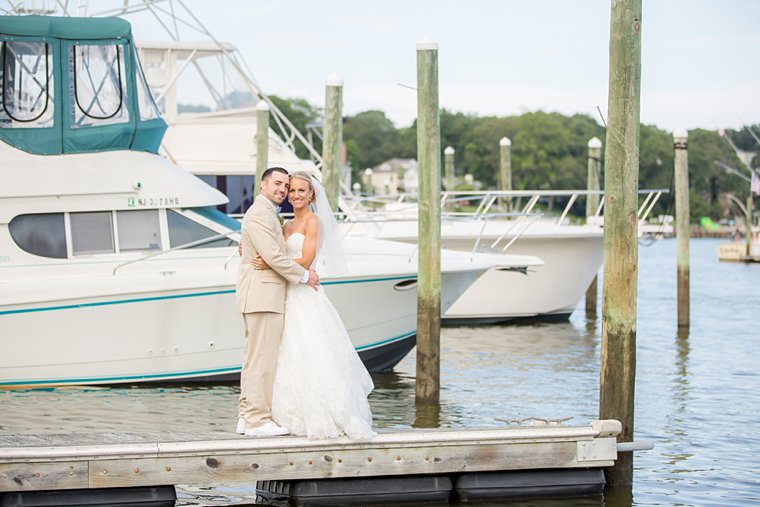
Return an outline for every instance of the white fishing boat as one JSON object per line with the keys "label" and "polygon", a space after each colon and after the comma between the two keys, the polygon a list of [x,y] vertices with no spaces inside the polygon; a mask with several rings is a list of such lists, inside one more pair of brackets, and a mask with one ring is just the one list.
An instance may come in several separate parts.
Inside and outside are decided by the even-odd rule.
{"label": "white fishing boat", "polygon": [[[129,23],[117,18],[0,17],[0,44],[3,104],[0,108],[0,335],[0,387],[11,387],[231,378],[239,371],[242,354],[242,319],[234,310],[234,287],[240,258],[236,255],[239,223],[214,208],[228,201],[223,194],[156,153],[165,126],[147,88],[136,58]],[[416,329],[416,246],[379,241],[347,240],[348,272],[340,277],[323,278],[323,285],[339,312],[362,359],[373,370],[390,369],[413,347]],[[450,253],[442,258],[442,306],[447,309],[480,274],[496,264],[493,259]]]}
{"label": "white fishing boat", "polygon": [[[442,246],[450,250],[499,254],[534,255],[542,259],[544,265],[530,269],[529,276],[516,277],[503,270],[493,269],[476,281],[443,316],[449,323],[476,322],[496,322],[517,319],[566,320],[578,305],[603,263],[603,217],[601,204],[585,224],[572,224],[567,219],[573,207],[583,199],[602,192],[549,190],[541,191],[488,191],[445,192],[442,197]],[[348,205],[348,221],[342,224],[346,235],[379,238],[410,243],[417,243],[417,207],[413,196],[401,195],[381,198],[356,199]],[[638,210],[640,228],[666,189],[640,190],[643,198]],[[546,211],[550,202],[565,204],[553,218]],[[461,204],[470,211],[453,211]],[[505,211],[520,208],[519,213]]]}
{"label": "white fishing boat", "polygon": [[[519,276],[503,270],[493,269],[476,281],[443,316],[450,323],[490,323],[518,319],[565,320],[574,311],[603,263],[603,229],[595,225],[576,225],[564,223],[566,212],[556,220],[550,220],[533,210],[541,196],[570,197],[574,193],[557,191],[534,192],[530,191],[500,192],[465,192],[469,205],[473,205],[478,209],[467,213],[447,211],[447,200],[463,199],[461,194],[444,193],[442,216],[441,239],[443,248],[466,252],[487,252],[503,255],[534,255],[542,259],[543,265],[531,268],[527,276]],[[381,238],[413,244],[417,242],[416,203],[395,203],[380,211],[367,212],[365,207],[355,205],[349,213],[349,220],[341,225],[348,236]],[[529,203],[522,212],[512,214],[494,213],[491,207],[498,198],[504,199],[521,198]]]}

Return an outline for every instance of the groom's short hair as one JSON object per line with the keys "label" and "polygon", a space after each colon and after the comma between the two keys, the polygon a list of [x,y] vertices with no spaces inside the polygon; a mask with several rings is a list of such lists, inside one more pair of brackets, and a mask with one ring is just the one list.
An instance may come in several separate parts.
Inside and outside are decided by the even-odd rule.
{"label": "groom's short hair", "polygon": [[281,173],[287,176],[289,176],[289,174],[287,170],[281,167],[270,167],[264,171],[261,177],[261,181],[268,181],[273,172],[277,172]]}

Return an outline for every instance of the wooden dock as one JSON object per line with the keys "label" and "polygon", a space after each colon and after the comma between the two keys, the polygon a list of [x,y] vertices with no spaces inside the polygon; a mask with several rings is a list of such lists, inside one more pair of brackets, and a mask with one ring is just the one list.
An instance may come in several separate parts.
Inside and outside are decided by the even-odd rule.
{"label": "wooden dock", "polygon": [[346,438],[315,440],[292,436],[254,439],[219,433],[191,434],[146,434],[124,433],[47,435],[0,435],[0,492],[60,490],[133,487],[183,484],[208,486],[216,484],[251,484],[255,481],[279,481],[334,478],[361,478],[418,475],[439,475],[497,471],[596,468],[612,466],[617,456],[616,436],[620,433],[620,422],[605,420],[578,427],[554,426],[511,426],[493,429],[446,429],[381,432],[373,440],[353,441]]}

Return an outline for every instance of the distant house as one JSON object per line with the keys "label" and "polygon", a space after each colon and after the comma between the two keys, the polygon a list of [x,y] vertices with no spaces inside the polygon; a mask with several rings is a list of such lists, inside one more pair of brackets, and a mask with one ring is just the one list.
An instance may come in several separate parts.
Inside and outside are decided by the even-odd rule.
{"label": "distant house", "polygon": [[366,190],[370,193],[379,194],[394,194],[400,191],[416,192],[418,186],[417,167],[417,163],[416,159],[406,159],[394,158],[386,161],[371,169],[365,171],[365,184],[372,187]]}

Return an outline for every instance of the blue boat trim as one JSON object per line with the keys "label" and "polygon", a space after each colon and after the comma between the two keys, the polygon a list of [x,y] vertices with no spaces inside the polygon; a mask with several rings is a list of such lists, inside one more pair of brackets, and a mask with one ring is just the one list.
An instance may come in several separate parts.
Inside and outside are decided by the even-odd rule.
{"label": "blue boat trim", "polygon": [[401,335],[374,343],[357,347],[354,348],[358,351],[361,351],[371,349],[383,345],[406,339],[415,335],[417,331],[412,331]]}
{"label": "blue boat trim", "polygon": [[[213,375],[218,375],[238,372],[242,366],[237,366],[205,370],[200,370],[180,372],[171,372],[160,374],[148,374],[126,375],[110,377],[79,378],[69,379],[57,379],[17,381],[0,381],[0,387],[26,386],[35,387],[53,385],[81,384],[85,385],[89,383],[123,383],[140,380],[147,381],[182,377],[186,377],[190,378],[195,377]],[[406,339],[417,334],[413,330],[412,332],[356,348],[357,351],[375,348],[395,342]]]}
{"label": "blue boat trim", "polygon": [[19,381],[4,381],[0,382],[0,386],[12,386],[16,385],[29,386],[70,384],[83,384],[95,382],[101,383],[112,382],[124,382],[132,380],[156,380],[186,376],[195,376],[213,374],[233,373],[239,371],[241,366],[230,367],[206,370],[201,370],[186,372],[170,372],[158,375],[152,374],[127,375],[110,377],[76,378],[70,379],[58,379]]}
{"label": "blue boat trim", "polygon": [[[170,295],[110,301],[83,303],[72,305],[68,305],[0,311],[0,315],[6,315],[50,311],[95,307],[122,304],[135,303],[195,297],[201,297],[235,293],[234,288],[229,290],[213,291],[194,293]],[[394,277],[368,279],[346,280],[340,280],[325,282],[321,284],[324,286],[362,283],[370,283],[386,281],[403,280],[413,278],[408,276]]]}
{"label": "blue boat trim", "polygon": [[224,290],[222,291],[214,291],[198,293],[181,294],[130,299],[110,301],[83,303],[73,305],[69,305],[12,310],[0,311],[0,315],[18,314],[27,313],[50,311],[74,309],[122,304],[146,302],[153,301],[194,297],[198,297],[234,293],[234,290]]}

